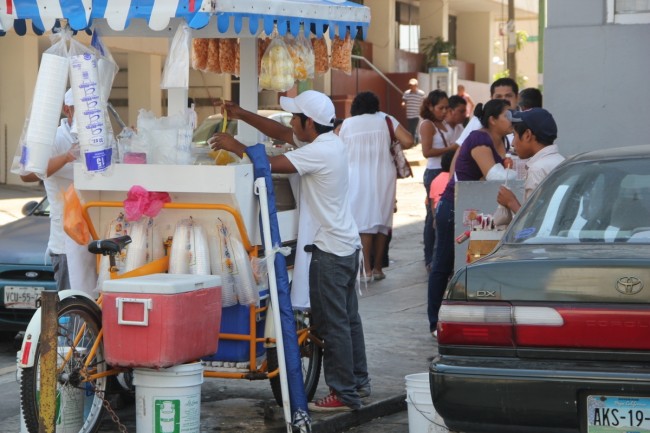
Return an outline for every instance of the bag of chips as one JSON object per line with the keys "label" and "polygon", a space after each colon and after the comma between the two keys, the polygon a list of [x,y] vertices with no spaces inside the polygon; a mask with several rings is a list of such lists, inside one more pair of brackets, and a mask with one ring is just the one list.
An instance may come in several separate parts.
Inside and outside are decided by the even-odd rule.
{"label": "bag of chips", "polygon": [[337,34],[332,42],[332,49],[331,68],[340,70],[348,75],[351,75],[352,67],[351,56],[352,52],[353,42],[348,31],[346,35],[345,39],[340,39]]}

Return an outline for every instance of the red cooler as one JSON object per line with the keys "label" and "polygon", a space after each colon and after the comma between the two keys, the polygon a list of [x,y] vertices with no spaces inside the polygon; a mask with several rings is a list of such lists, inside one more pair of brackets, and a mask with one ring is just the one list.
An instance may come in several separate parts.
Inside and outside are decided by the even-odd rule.
{"label": "red cooler", "polygon": [[219,276],[172,274],[153,274],[140,277],[104,281],[103,286],[103,301],[102,308],[105,355],[108,363],[115,366],[158,368],[168,367],[192,361],[217,351],[222,311],[221,280]]}

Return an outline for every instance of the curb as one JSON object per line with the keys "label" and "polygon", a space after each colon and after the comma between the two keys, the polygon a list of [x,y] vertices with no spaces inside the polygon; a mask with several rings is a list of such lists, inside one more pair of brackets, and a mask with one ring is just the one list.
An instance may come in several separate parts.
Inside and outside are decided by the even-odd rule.
{"label": "curb", "polygon": [[406,399],[406,394],[401,394],[374,402],[364,406],[360,409],[356,411],[339,413],[318,419],[312,423],[311,429],[312,433],[339,433],[348,429],[368,422],[376,418],[387,416],[403,411],[407,410]]}

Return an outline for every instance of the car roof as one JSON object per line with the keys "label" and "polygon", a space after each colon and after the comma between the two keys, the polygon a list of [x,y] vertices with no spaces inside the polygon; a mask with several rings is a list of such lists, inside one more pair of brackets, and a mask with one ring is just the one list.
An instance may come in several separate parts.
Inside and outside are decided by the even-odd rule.
{"label": "car roof", "polygon": [[588,151],[583,153],[578,154],[570,158],[570,162],[611,159],[620,159],[622,158],[626,159],[644,157],[650,157],[650,144],[643,145],[620,147]]}

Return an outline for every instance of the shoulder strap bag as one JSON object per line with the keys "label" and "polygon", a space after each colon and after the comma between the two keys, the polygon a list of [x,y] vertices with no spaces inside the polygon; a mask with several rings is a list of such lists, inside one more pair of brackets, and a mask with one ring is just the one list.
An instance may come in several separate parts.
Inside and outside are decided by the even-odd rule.
{"label": "shoulder strap bag", "polygon": [[396,168],[397,178],[401,179],[414,176],[413,175],[411,168],[405,156],[400,142],[396,138],[391,120],[389,116],[385,117],[389,131],[391,141],[390,146],[390,150],[392,158]]}

